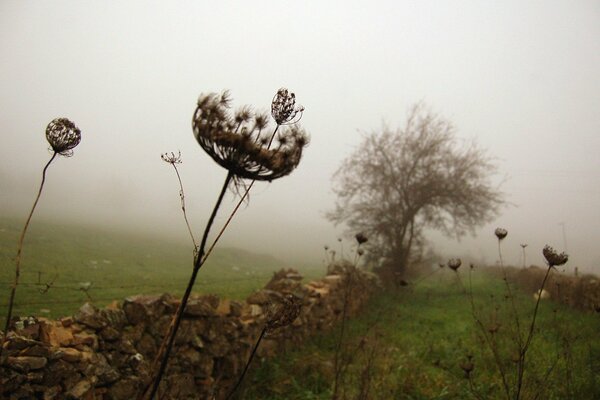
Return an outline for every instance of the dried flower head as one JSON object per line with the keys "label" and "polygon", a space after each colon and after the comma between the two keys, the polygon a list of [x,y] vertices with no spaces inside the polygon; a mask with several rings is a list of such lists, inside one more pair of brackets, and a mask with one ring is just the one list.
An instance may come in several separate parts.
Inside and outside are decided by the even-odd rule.
{"label": "dried flower head", "polygon": [[496,236],[499,240],[503,240],[507,235],[507,230],[502,228],[496,228],[494,232]]}
{"label": "dried flower head", "polygon": [[453,258],[449,259],[447,264],[449,268],[455,271],[461,266],[462,262],[460,258]]}
{"label": "dried flower head", "polygon": [[298,122],[301,119],[304,107],[300,105],[296,105],[295,94],[289,91],[285,88],[280,88],[274,97],[271,104],[271,114],[278,125],[291,124]]}
{"label": "dried flower head", "polygon": [[358,249],[357,252],[358,256],[362,256],[364,254],[364,250],[362,249]]}
{"label": "dried flower head", "polygon": [[308,138],[304,130],[296,126],[291,126],[279,131],[276,137],[263,135],[263,131],[266,126],[266,118],[264,114],[256,114],[248,107],[244,107],[237,111],[234,115],[230,115],[230,101],[228,91],[220,94],[213,93],[201,95],[194,113],[192,122],[194,134],[201,147],[220,165],[230,171],[234,178],[234,182],[238,185],[240,179],[248,179],[268,181],[282,177],[292,172],[297,166],[301,158],[303,149],[308,144]]}
{"label": "dried flower head", "polygon": [[359,245],[360,245],[367,242],[368,240],[368,238],[361,232],[360,232],[355,235],[355,238]]}
{"label": "dried flower head", "polygon": [[266,331],[270,332],[289,325],[299,316],[302,304],[300,298],[292,294],[286,294],[278,304],[272,305],[267,314]]}
{"label": "dried flower head", "polygon": [[66,118],[56,118],[47,125],[46,132],[46,138],[54,152],[69,158],[73,153],[72,149],[76,147],[81,142],[81,132],[73,122]]}
{"label": "dried flower head", "polygon": [[440,263],[438,264],[439,268],[444,268],[445,266],[445,264],[444,263]]}
{"label": "dried flower head", "polygon": [[166,162],[173,165],[176,164],[181,164],[182,162],[181,157],[181,153],[182,152],[178,151],[178,155],[175,155],[174,152],[161,154],[161,159]]}
{"label": "dried flower head", "polygon": [[551,267],[560,266],[565,264],[568,260],[568,255],[562,251],[559,255],[551,246],[547,245],[543,249],[543,254],[550,268]]}
{"label": "dried flower head", "polygon": [[520,246],[524,249],[529,245],[527,244],[520,244]]}
{"label": "dried flower head", "polygon": [[474,364],[472,361],[473,356],[471,355],[467,355],[467,359],[462,362],[459,364],[460,368],[464,371],[465,375],[465,378],[469,378],[474,368]]}

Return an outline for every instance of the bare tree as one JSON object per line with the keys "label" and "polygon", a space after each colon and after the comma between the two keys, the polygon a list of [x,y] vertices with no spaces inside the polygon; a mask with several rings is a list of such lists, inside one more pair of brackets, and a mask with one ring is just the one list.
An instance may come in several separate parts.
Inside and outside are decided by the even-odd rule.
{"label": "bare tree", "polygon": [[360,231],[368,235],[371,256],[383,261],[383,266],[390,268],[399,276],[405,273],[406,267],[419,253],[414,250],[422,250],[424,241],[423,232],[426,228],[442,231],[445,235],[460,237],[497,215],[500,207],[504,202],[502,193],[491,184],[490,179],[496,169],[492,159],[474,143],[459,144],[455,136],[455,130],[451,122],[434,113],[422,104],[415,104],[409,112],[405,126],[394,131],[385,126],[381,131],[365,135],[362,143],[342,164],[334,176],[334,191],[338,197],[334,208],[326,216],[336,224],[345,223],[352,233]]}

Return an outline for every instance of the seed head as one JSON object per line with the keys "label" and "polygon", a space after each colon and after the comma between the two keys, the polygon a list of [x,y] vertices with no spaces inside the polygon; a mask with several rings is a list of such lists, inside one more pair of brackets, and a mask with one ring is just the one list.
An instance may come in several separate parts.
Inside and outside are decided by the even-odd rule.
{"label": "seed head", "polygon": [[248,179],[270,181],[289,174],[295,169],[300,161],[303,150],[308,142],[308,138],[304,130],[296,126],[291,126],[279,131],[277,137],[263,135],[262,131],[267,125],[266,116],[260,113],[256,114],[248,107],[242,107],[234,115],[230,115],[230,101],[228,91],[221,94],[212,93],[201,95],[194,113],[192,122],[194,134],[199,144],[217,163],[231,172],[234,178],[234,183],[239,184],[241,179]]}
{"label": "seed head", "polygon": [[447,262],[449,268],[455,271],[457,271],[460,266],[461,266],[462,262],[460,258],[452,258],[448,260],[448,264]]}
{"label": "seed head", "polygon": [[69,158],[73,153],[72,149],[76,147],[81,142],[81,132],[74,123],[66,118],[56,118],[47,125],[46,132],[46,138],[54,152]]}
{"label": "seed head", "polygon": [[524,249],[529,245],[527,244],[520,244],[520,246]]}
{"label": "seed head", "polygon": [[181,157],[181,153],[182,152],[178,151],[178,155],[175,155],[174,152],[161,154],[161,159],[166,162],[173,165],[176,164],[181,164],[182,162]]}
{"label": "seed head", "polygon": [[355,235],[355,238],[359,245],[360,245],[367,242],[368,240],[368,238],[361,232],[360,232]]}
{"label": "seed head", "polygon": [[267,320],[266,325],[267,333],[289,325],[299,316],[302,304],[300,299],[296,296],[292,294],[288,294],[283,297],[280,303],[272,306],[267,313]]}
{"label": "seed head", "polygon": [[280,88],[274,97],[271,104],[271,114],[278,125],[291,124],[298,122],[301,119],[304,107],[300,105],[296,105],[295,94],[289,91],[285,88]]}
{"label": "seed head", "polygon": [[496,236],[499,240],[503,240],[507,235],[507,230],[502,228],[496,228],[494,232]]}
{"label": "seed head", "polygon": [[559,254],[550,246],[546,245],[543,249],[543,254],[547,262],[549,267],[552,267],[564,265],[568,260],[568,255],[563,252]]}

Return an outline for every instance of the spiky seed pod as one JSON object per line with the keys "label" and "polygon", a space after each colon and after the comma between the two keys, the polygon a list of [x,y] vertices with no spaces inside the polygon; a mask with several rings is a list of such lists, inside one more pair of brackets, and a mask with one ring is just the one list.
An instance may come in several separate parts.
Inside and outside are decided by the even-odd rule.
{"label": "spiky seed pod", "polygon": [[278,125],[291,124],[297,122],[301,119],[304,107],[300,105],[296,105],[295,94],[289,91],[285,88],[280,88],[274,97],[271,104],[271,114]]}
{"label": "spiky seed pod", "polygon": [[292,294],[288,294],[282,298],[282,301],[271,308],[267,314],[266,331],[271,332],[277,329],[285,327],[293,323],[300,313],[302,304],[300,299]]}
{"label": "spiky seed pod", "polygon": [[73,122],[66,118],[56,118],[47,125],[46,132],[46,138],[50,145],[52,150],[57,153],[66,157],[70,157],[73,153],[72,149],[76,147],[81,142],[81,132]]}
{"label": "spiky seed pod", "polygon": [[506,229],[500,228],[496,228],[494,232],[496,236],[499,240],[503,240],[507,235],[508,233]]}
{"label": "spiky seed pod", "polygon": [[560,266],[565,264],[568,260],[568,255],[562,251],[559,255],[551,246],[547,245],[543,249],[543,254],[550,268],[551,267]]}
{"label": "spiky seed pod", "polygon": [[449,268],[455,271],[457,271],[460,266],[461,266],[462,262],[460,258],[453,258],[449,259],[447,264]]}
{"label": "spiky seed pod", "polygon": [[359,245],[360,245],[367,242],[368,240],[368,238],[361,232],[360,232],[355,235],[355,238]]}
{"label": "spiky seed pod", "polygon": [[247,179],[269,181],[288,175],[296,168],[301,158],[303,149],[308,142],[308,138],[304,130],[296,126],[290,126],[280,131],[276,138],[271,138],[276,143],[270,148],[271,140],[260,133],[267,126],[264,114],[254,114],[249,107],[242,107],[234,116],[230,115],[230,103],[228,91],[221,94],[212,93],[201,95],[194,113],[192,122],[194,134],[199,144],[217,163],[231,172],[236,184],[241,179]]}
{"label": "spiky seed pod", "polygon": [[182,162],[181,157],[181,153],[182,152],[178,151],[178,155],[175,155],[174,152],[161,154],[161,159],[167,163],[172,164],[181,164]]}

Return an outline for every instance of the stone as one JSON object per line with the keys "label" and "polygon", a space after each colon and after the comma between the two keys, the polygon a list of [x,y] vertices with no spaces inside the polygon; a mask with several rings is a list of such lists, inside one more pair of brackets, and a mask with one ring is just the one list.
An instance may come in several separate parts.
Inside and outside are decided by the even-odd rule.
{"label": "stone", "polygon": [[219,315],[224,316],[228,316],[231,312],[232,307],[231,306],[231,301],[226,299],[220,301],[218,306],[216,309],[216,313]]}
{"label": "stone", "polygon": [[73,340],[73,334],[71,330],[65,327],[60,324],[49,321],[42,323],[40,327],[40,341],[51,345],[57,347],[62,347],[71,345]]}
{"label": "stone", "polygon": [[120,337],[120,333],[113,327],[109,325],[104,328],[100,331],[100,336],[103,340],[108,341],[115,341]]}
{"label": "stone", "polygon": [[48,359],[44,357],[22,356],[16,357],[8,357],[7,362],[8,366],[15,370],[23,372],[28,372],[31,370],[37,370],[45,367],[48,362]]}
{"label": "stone", "polygon": [[108,325],[108,322],[95,306],[89,303],[85,303],[74,317],[75,321],[76,321],[93,329],[97,330],[103,328]]}
{"label": "stone", "polygon": [[190,299],[185,309],[184,314],[185,316],[200,317],[211,317],[217,315],[215,308],[206,298],[200,298],[196,299]]}
{"label": "stone", "polygon": [[74,348],[62,348],[60,349],[61,355],[61,359],[66,361],[70,363],[73,363],[78,362],[82,360],[82,353],[78,350]]}
{"label": "stone", "polygon": [[129,400],[134,399],[140,387],[141,382],[139,378],[133,377],[127,377],[118,381],[109,388],[108,393],[111,399],[116,400]]}
{"label": "stone", "polygon": [[87,379],[83,379],[76,384],[69,390],[67,391],[66,396],[67,399],[80,399],[85,396],[89,392],[90,392],[93,387],[93,385],[91,381]]}

